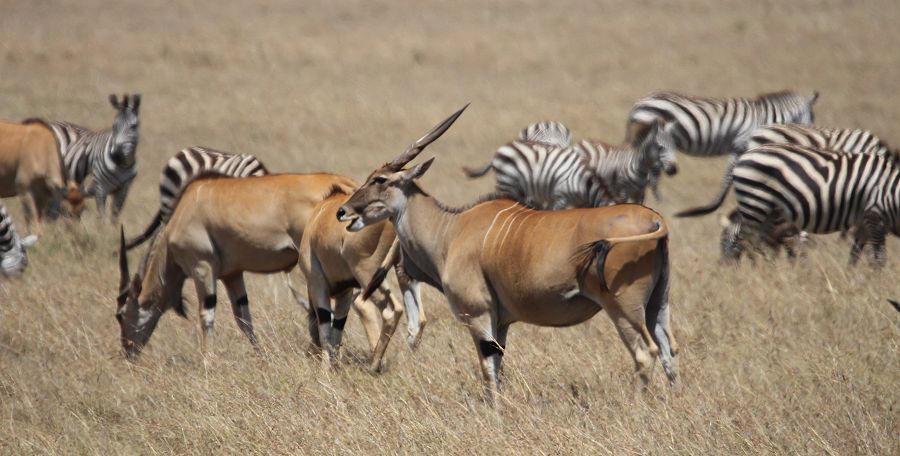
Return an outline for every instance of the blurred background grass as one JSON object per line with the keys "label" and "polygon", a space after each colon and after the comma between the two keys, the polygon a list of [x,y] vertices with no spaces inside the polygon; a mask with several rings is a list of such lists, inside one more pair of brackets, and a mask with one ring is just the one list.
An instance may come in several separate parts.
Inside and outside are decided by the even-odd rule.
{"label": "blurred background grass", "polygon": [[[673,324],[683,348],[678,388],[654,387],[649,394],[633,395],[632,364],[606,315],[566,330],[515,325],[510,334],[504,400],[496,413],[482,404],[473,346],[436,291],[425,292],[430,322],[419,351],[411,354],[399,336],[388,351],[386,373],[374,377],[363,368],[368,349],[354,315],[349,321],[345,363],[330,371],[305,356],[305,320],[279,276],[253,276],[248,282],[251,307],[266,357],[257,358],[226,312],[220,313],[212,360],[201,359],[195,309],[189,321],[166,315],[138,365],[128,365],[118,353],[118,329],[113,316],[118,278],[113,253],[118,230],[96,221],[92,202],[83,221],[50,225],[30,256],[31,264],[23,280],[0,282],[0,451],[7,453],[349,453],[725,453],[898,454],[899,319],[884,299],[900,297],[900,241],[889,239],[887,269],[846,268],[849,245],[833,236],[818,237],[808,258],[794,263],[778,259],[727,267],[719,264],[717,218],[672,219]],[[895,2],[656,2],[415,2],[409,1],[123,2],[5,1],[0,9],[0,118],[43,116],[101,129],[112,124],[108,93],[143,93],[139,172],[122,219],[129,234],[144,228],[158,205],[158,175],[166,159],[183,147],[195,144],[257,155],[275,172],[331,171],[359,179],[449,113],[470,100],[473,106],[427,154],[439,156],[423,185],[443,202],[460,205],[493,188],[491,179],[466,181],[459,166],[481,163],[529,122],[548,118],[565,122],[578,136],[619,142],[631,103],[655,89],[668,89],[709,96],[749,96],[782,89],[820,90],[815,120],[825,126],[868,128],[897,144],[900,5]],[[681,174],[662,183],[663,202],[648,202],[665,215],[713,198],[726,161],[679,156]],[[4,200],[23,230],[18,201]]]}

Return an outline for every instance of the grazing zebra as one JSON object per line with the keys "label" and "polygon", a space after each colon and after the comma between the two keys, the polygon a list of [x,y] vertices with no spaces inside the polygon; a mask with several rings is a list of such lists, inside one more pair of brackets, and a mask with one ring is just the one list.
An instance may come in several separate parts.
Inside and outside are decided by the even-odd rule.
{"label": "grazing zebra", "polygon": [[[762,95],[755,99],[738,98],[724,99],[713,99],[694,97],[668,92],[657,93],[638,101],[630,111],[625,140],[635,145],[642,131],[648,128],[654,120],[660,119],[666,123],[666,129],[672,134],[676,147],[685,154],[700,156],[731,155],[726,174],[730,173],[740,153],[746,150],[746,141],[753,130],[762,125],[788,123],[810,124],[814,121],[812,107],[818,97],[817,91],[810,98],[788,91]],[[726,193],[727,189],[723,187],[719,193]]]}
{"label": "grazing zebra", "polygon": [[7,277],[17,276],[21,274],[27,266],[28,262],[26,249],[33,245],[37,240],[37,236],[33,234],[20,239],[16,232],[11,219],[4,205],[0,203],[0,275]]}
{"label": "grazing zebra", "polygon": [[572,135],[570,131],[564,124],[554,121],[543,121],[530,124],[520,132],[518,140],[538,142],[560,147],[569,147],[572,143]]}
{"label": "grazing zebra", "polygon": [[740,255],[742,240],[758,241],[765,231],[764,225],[780,217],[799,230],[825,234],[854,226],[858,227],[851,252],[850,263],[855,264],[864,246],[870,243],[873,247],[875,266],[882,266],[885,261],[885,237],[888,232],[900,235],[900,160],[892,156],[868,154],[844,154],[793,145],[766,145],[744,153],[736,164],[733,174],[739,216],[733,228],[735,246],[726,246],[735,257]]}
{"label": "grazing zebra", "polygon": [[[820,150],[826,150],[841,154],[872,154],[882,156],[889,155],[900,156],[897,152],[892,151],[886,143],[868,130],[858,129],[845,129],[827,128],[794,124],[775,124],[757,128],[752,133],[747,143],[747,149],[752,150],[758,147],[766,145],[786,144],[802,146]],[[689,209],[679,212],[675,216],[686,217],[704,215],[709,213],[721,205],[731,184],[732,172],[725,174],[721,188],[725,189],[717,195],[717,199],[705,206]]]}
{"label": "grazing zebra", "polygon": [[578,146],[588,169],[592,170],[609,189],[616,203],[626,202],[643,204],[647,186],[653,188],[656,182],[654,176],[658,176],[663,169],[670,175],[677,173],[677,165],[672,138],[663,128],[661,123],[655,122],[636,147],[628,143],[620,146],[613,146],[593,140],[583,140]]}
{"label": "grazing zebra", "polygon": [[126,244],[126,249],[130,250],[150,238],[153,234],[162,224],[167,222],[173,211],[179,197],[185,187],[199,176],[212,174],[231,177],[265,176],[269,172],[260,160],[249,154],[234,154],[201,147],[193,146],[181,150],[168,161],[161,174],[159,187],[160,191],[160,207],[150,224],[143,233]]}
{"label": "grazing zebra", "polygon": [[613,201],[613,197],[602,180],[586,166],[583,154],[577,146],[563,147],[553,146],[549,144],[529,141],[514,141],[499,148],[491,161],[485,166],[477,170],[463,168],[469,178],[481,177],[493,168],[496,175],[496,189],[498,193],[506,195],[532,208],[544,210],[557,210],[569,207],[595,207],[604,206]]}
{"label": "grazing zebra", "polygon": [[95,132],[67,122],[53,121],[45,121],[51,128],[55,134],[68,179],[78,185],[80,192],[86,196],[93,196],[96,200],[98,212],[101,218],[105,218],[107,196],[112,195],[112,218],[116,219],[123,208],[130,186],[137,173],[136,162],[136,151],[139,135],[139,123],[138,112],[141,99],[139,93],[132,96],[125,94],[121,102],[114,93],[108,99],[117,112],[112,128],[101,132]]}

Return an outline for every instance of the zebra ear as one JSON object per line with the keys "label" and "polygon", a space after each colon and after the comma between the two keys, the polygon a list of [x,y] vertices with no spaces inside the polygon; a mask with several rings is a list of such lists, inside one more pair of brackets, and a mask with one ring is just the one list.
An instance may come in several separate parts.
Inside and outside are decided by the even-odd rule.
{"label": "zebra ear", "polygon": [[132,94],[131,109],[133,113],[137,114],[139,109],[141,99],[141,95],[139,94],[134,94],[133,96]]}
{"label": "zebra ear", "polygon": [[809,101],[809,105],[812,106],[817,100],[819,96],[819,92],[817,91],[813,91],[813,93]]}
{"label": "zebra ear", "polygon": [[118,110],[121,109],[120,106],[117,95],[115,94],[110,94],[109,96],[109,100],[111,104],[114,108]]}

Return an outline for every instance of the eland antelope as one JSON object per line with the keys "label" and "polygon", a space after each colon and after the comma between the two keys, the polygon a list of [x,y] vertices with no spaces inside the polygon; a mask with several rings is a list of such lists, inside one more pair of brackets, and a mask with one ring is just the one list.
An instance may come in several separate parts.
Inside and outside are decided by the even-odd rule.
{"label": "eland antelope", "polygon": [[[122,346],[128,359],[135,359],[149,339],[163,313],[171,308],[184,317],[182,287],[187,278],[192,278],[198,294],[203,353],[207,353],[209,340],[213,333],[216,303],[216,281],[221,280],[227,290],[238,326],[255,347],[257,342],[253,329],[243,277],[243,272],[270,273],[292,270],[299,260],[298,247],[315,206],[336,187],[349,193],[356,185],[347,177],[321,173],[317,174],[284,174],[236,179],[219,177],[197,179],[184,190],[169,221],[153,238],[136,275],[130,279],[123,230],[119,256],[120,276],[117,316],[120,325]],[[310,312],[310,321],[315,321],[315,312]]]}
{"label": "eland antelope", "polygon": [[455,316],[468,328],[479,356],[487,400],[493,404],[498,392],[502,357],[505,353],[508,327],[518,321],[544,326],[569,326],[585,321],[605,309],[634,360],[638,378],[647,384],[655,356],[659,356],[670,383],[677,378],[673,360],[678,348],[669,325],[668,288],[669,284],[668,227],[662,216],[643,206],[628,204],[599,208],[547,212],[533,210],[508,199],[487,199],[463,209],[448,208],[421,189],[416,182],[429,168],[434,158],[410,168],[404,169],[426,146],[441,136],[464,111],[465,107],[444,120],[392,161],[376,168],[336,213],[352,232],[389,219],[395,227],[402,251],[402,266],[411,278],[434,286],[445,295]]}
{"label": "eland antelope", "polygon": [[[396,236],[393,226],[386,221],[357,232],[348,232],[334,215],[349,197],[348,192],[336,187],[332,194],[317,205],[310,218],[300,246],[300,268],[306,279],[310,304],[318,318],[318,332],[310,325],[311,337],[330,354],[340,344],[351,303],[361,318],[373,355],[370,367],[376,372],[381,370],[383,356],[403,312],[403,308],[387,287],[379,286],[374,300],[369,299],[371,292],[362,299],[353,300],[354,290],[371,283],[383,263],[396,264]],[[411,348],[417,347],[425,322],[418,283],[411,280],[399,269],[397,275],[408,318],[408,342]],[[336,304],[333,309],[329,298],[335,298]]]}
{"label": "eland antelope", "polygon": [[27,229],[32,232],[40,232],[41,223],[51,207],[59,203],[66,189],[66,179],[62,158],[59,152],[56,138],[53,132],[47,125],[37,122],[15,123],[0,121],[0,197],[21,196]]}

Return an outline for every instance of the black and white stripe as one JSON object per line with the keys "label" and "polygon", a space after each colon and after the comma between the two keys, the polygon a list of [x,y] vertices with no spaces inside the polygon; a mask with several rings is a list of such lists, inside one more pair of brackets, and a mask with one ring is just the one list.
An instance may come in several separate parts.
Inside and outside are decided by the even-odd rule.
{"label": "black and white stripe", "polygon": [[520,132],[518,139],[522,141],[528,141],[542,143],[560,147],[569,147],[572,143],[572,135],[570,130],[564,124],[554,121],[533,122]]}
{"label": "black and white stripe", "polygon": [[105,217],[107,195],[113,195],[112,213],[113,219],[121,212],[131,184],[137,173],[136,162],[136,152],[139,134],[139,124],[138,113],[140,102],[140,94],[131,96],[125,95],[120,103],[115,95],[110,95],[110,103],[118,110],[112,129],[96,132],[71,123],[58,121],[46,121],[55,134],[66,171],[67,179],[76,183],[83,194],[95,198],[100,216]]}
{"label": "black and white stripe", "polygon": [[4,205],[0,202],[0,275],[8,277],[20,275],[27,266],[28,262],[26,249],[32,245],[38,238],[34,235],[30,235],[21,240],[17,234],[11,219]]}
{"label": "black and white stripe", "polygon": [[886,143],[872,132],[862,129],[847,129],[827,128],[795,124],[785,124],[781,125],[769,125],[758,128],[753,131],[747,145],[748,150],[765,145],[776,144],[791,144],[820,149],[830,150],[841,153],[887,155],[894,154]]}
{"label": "black and white stripe", "polygon": [[616,146],[593,140],[582,140],[577,147],[588,169],[595,173],[607,187],[612,195],[615,203],[622,203],[626,202],[643,204],[647,187],[651,187],[655,192],[655,185],[662,171],[671,175],[677,171],[677,163],[672,139],[657,121],[644,136],[637,147],[627,144]]}
{"label": "black and white stripe", "polygon": [[783,217],[797,229],[813,233],[828,233],[857,226],[856,238],[851,253],[851,264],[856,261],[863,247],[868,244],[873,244],[876,264],[881,265],[885,260],[885,237],[888,232],[900,233],[900,161],[890,155],[838,153],[793,145],[769,145],[754,149],[742,155],[735,167],[733,174],[739,214],[737,241],[758,239],[765,224],[776,218]]}
{"label": "black and white stripe", "polygon": [[183,149],[169,159],[161,174],[159,187],[160,193],[160,207],[151,223],[145,230],[143,234],[127,243],[126,248],[130,249],[150,238],[160,225],[168,221],[182,192],[187,185],[199,176],[212,174],[233,177],[261,176],[268,174],[268,170],[261,161],[251,154],[235,154],[197,146]]}
{"label": "black and white stripe", "polygon": [[605,185],[586,165],[583,152],[576,146],[562,148],[544,143],[525,141],[514,141],[499,148],[490,163],[480,171],[465,169],[470,177],[478,177],[493,169],[496,176],[496,188],[497,192],[508,196],[530,207],[543,210],[557,210],[569,207],[596,207],[612,203],[612,197]]}
{"label": "black and white stripe", "polygon": [[[791,124],[774,124],[757,128],[751,134],[747,142],[747,149],[752,150],[761,146],[782,144],[795,145],[830,151],[843,154],[872,154],[881,156],[888,155],[900,156],[897,151],[892,151],[888,144],[868,130],[860,129],[849,129],[827,128],[809,125]],[[714,201],[708,205],[679,212],[675,216],[695,216],[709,213],[713,207],[718,207],[724,199],[731,184],[732,174],[731,167],[724,177],[720,192]]]}
{"label": "black and white stripe", "polygon": [[816,92],[811,98],[785,91],[761,96],[755,99],[738,98],[724,99],[713,99],[694,97],[668,92],[658,93],[640,100],[634,105],[629,116],[628,140],[634,140],[641,128],[646,128],[655,120],[662,120],[673,137],[677,148],[688,155],[707,156],[741,153],[746,149],[746,142],[753,130],[761,125],[789,123],[811,124],[813,120],[812,106],[818,97]]}

